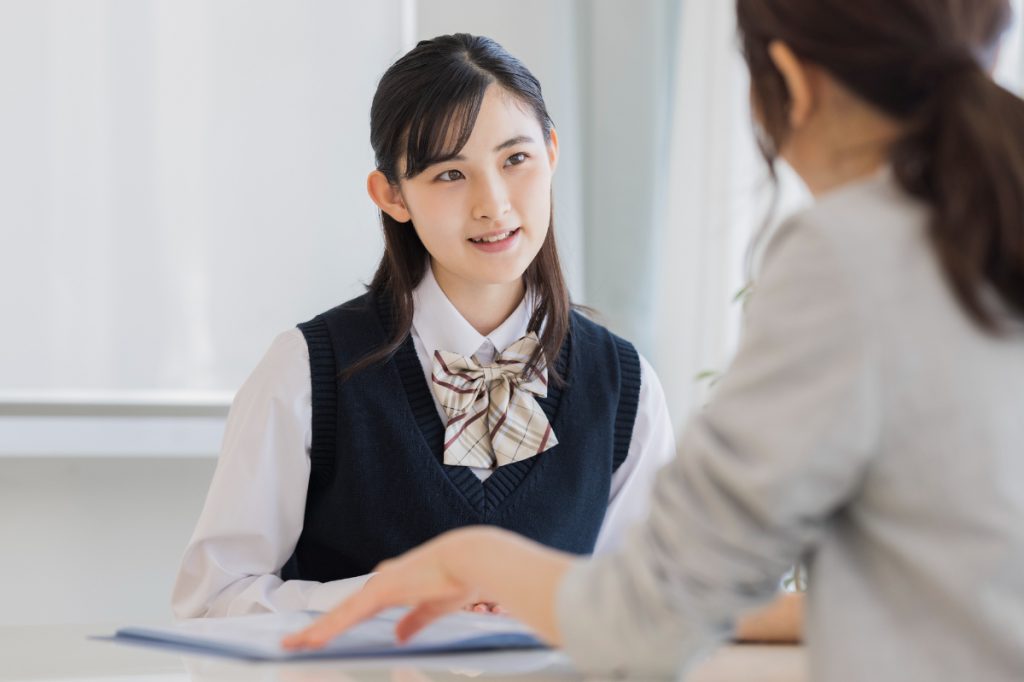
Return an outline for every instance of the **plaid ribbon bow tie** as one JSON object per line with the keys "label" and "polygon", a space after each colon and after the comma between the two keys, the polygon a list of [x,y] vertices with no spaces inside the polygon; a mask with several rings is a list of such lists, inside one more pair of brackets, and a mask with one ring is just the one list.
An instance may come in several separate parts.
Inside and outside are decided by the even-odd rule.
{"label": "plaid ribbon bow tie", "polygon": [[527,363],[540,344],[537,335],[532,332],[514,343],[496,357],[492,364],[480,364],[475,357],[467,357],[444,351],[435,351],[432,376],[432,387],[448,418],[445,434],[444,463],[449,465],[492,468],[530,458],[556,445],[557,441],[546,416],[535,398],[547,396],[547,367],[542,365],[534,371],[526,372]]}

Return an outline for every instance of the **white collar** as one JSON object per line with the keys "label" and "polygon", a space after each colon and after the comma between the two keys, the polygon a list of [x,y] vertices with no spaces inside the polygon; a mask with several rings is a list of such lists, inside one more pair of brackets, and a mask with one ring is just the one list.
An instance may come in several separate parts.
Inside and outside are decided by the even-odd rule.
{"label": "white collar", "polygon": [[429,263],[424,276],[413,292],[413,327],[428,354],[432,356],[435,350],[443,350],[466,356],[475,355],[488,341],[499,354],[513,343],[527,334],[532,308],[530,301],[534,298],[527,293],[514,311],[496,329],[486,336],[480,334],[462,315],[451,302],[437,283]]}

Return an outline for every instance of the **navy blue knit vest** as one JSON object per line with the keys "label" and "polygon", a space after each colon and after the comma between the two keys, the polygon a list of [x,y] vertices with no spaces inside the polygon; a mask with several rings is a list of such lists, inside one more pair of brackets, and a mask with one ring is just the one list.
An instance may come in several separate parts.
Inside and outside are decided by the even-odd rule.
{"label": "navy blue knit vest", "polygon": [[338,372],[385,343],[390,331],[390,308],[367,293],[299,325],[309,347],[312,385],[312,428],[311,471],[303,529],[294,554],[282,570],[282,578],[327,581],[367,574],[379,562],[404,552],[448,530],[471,524],[490,524],[508,529],[553,547],[576,553],[591,553],[606,511],[612,474],[626,457],[633,430],[641,378],[638,355],[630,344],[573,311],[569,335],[555,366],[567,383],[562,389],[552,383],[547,397],[539,400],[560,442],[534,458],[499,467],[482,483],[468,468],[443,464],[443,427],[410,336],[392,358],[339,382]]}

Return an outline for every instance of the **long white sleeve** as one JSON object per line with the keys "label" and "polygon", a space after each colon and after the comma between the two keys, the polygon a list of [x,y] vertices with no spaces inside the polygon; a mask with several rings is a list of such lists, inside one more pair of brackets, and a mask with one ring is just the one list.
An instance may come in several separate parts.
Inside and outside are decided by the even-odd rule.
{"label": "long white sleeve", "polygon": [[616,550],[621,544],[628,529],[646,517],[656,473],[675,456],[675,439],[662,385],[648,361],[640,355],[641,385],[638,398],[638,406],[627,456],[612,478],[609,504],[595,546],[594,555]]}
{"label": "long white sleeve", "polygon": [[309,455],[311,404],[308,352],[303,335],[296,329],[280,334],[235,397],[229,414],[219,460],[201,516],[183,557],[172,596],[172,609],[178,618],[239,615],[259,612],[309,609],[326,610],[363,585],[368,575],[326,583],[296,580],[282,581],[278,572],[292,554],[302,530],[310,467]]}

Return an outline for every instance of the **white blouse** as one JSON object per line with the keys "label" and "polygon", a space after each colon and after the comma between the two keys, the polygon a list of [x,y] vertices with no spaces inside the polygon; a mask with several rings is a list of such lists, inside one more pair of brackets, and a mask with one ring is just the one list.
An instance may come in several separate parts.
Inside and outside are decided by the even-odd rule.
{"label": "white blouse", "polygon": [[[370,575],[326,582],[280,579],[279,572],[294,550],[302,531],[310,469],[311,419],[311,384],[308,349],[301,331],[295,328],[280,334],[235,397],[229,413],[218,463],[198,524],[184,554],[172,595],[172,608],[177,618],[229,616],[260,612],[311,609],[325,611],[362,586]],[[641,387],[632,437],[626,459],[613,475],[607,511],[596,543],[595,553],[617,547],[626,528],[646,515],[654,473],[674,456],[675,442],[662,387],[647,361],[641,356]],[[501,325],[486,337],[478,333],[448,300],[429,269],[414,293],[414,312],[411,336],[428,382],[435,348],[478,357],[484,363],[526,334],[531,310],[529,295]],[[491,474],[489,469],[472,469],[481,481]],[[444,410],[434,399],[440,418],[446,422]]]}

